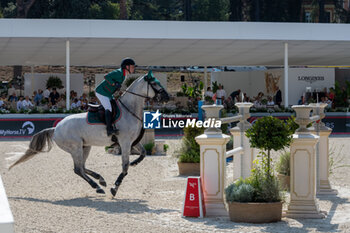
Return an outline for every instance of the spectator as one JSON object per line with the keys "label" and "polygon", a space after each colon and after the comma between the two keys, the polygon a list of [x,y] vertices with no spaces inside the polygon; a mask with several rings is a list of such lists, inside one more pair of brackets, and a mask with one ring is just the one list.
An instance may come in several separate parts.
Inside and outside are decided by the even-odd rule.
{"label": "spectator", "polygon": [[34,106],[30,99],[29,100],[29,96],[25,96],[25,98],[22,102],[22,109],[27,110],[30,108],[34,107]]}
{"label": "spectator", "polygon": [[271,96],[268,96],[268,99],[267,106],[274,106],[275,104]]}
{"label": "spectator", "polygon": [[239,100],[239,96],[241,92],[241,90],[239,89],[235,91],[234,91],[230,94],[231,100],[232,98],[233,103],[241,101]]}
{"label": "spectator", "polygon": [[301,96],[298,102],[298,105],[304,105],[305,103],[305,97],[303,96]]}
{"label": "spectator", "polygon": [[18,97],[17,97],[15,92],[14,92],[9,96],[8,101],[11,102],[16,101],[14,102],[18,101]]}
{"label": "spectator", "polygon": [[98,105],[100,104],[96,96],[92,96],[90,99],[90,100],[89,104]]}
{"label": "spectator", "polygon": [[222,103],[223,103],[226,97],[226,93],[225,90],[224,90],[222,85],[220,84],[217,91],[216,92],[216,98],[222,101]]}
{"label": "spectator", "polygon": [[34,102],[37,106],[40,105],[41,102],[43,98],[43,92],[40,88],[38,91],[38,92],[34,97]]}
{"label": "spectator", "polygon": [[50,102],[49,101],[50,96],[51,90],[50,92],[51,88],[47,88],[43,93],[43,98],[47,100],[46,101]]}
{"label": "spectator", "polygon": [[23,102],[22,104],[23,100],[23,96],[21,96],[20,95],[19,100],[17,103],[17,111],[21,111],[23,108]]}
{"label": "spectator", "polygon": [[52,106],[56,105],[57,102],[60,96],[58,92],[57,93],[56,88],[52,88],[52,91],[49,96],[51,104],[52,104]]}
{"label": "spectator", "polygon": [[61,94],[57,102],[57,108],[62,109],[62,108],[66,108],[66,98],[64,94]]}
{"label": "spectator", "polygon": [[214,94],[213,93],[210,86],[209,88],[208,86],[207,90],[204,95],[206,97],[207,96],[212,98]]}
{"label": "spectator", "polygon": [[80,102],[76,97],[71,105],[71,109],[79,109],[81,106]]}
{"label": "spectator", "polygon": [[278,88],[280,87],[277,87],[277,91],[275,97],[275,101],[278,106],[280,106],[282,101],[282,94],[280,89]]}
{"label": "spectator", "polygon": [[[12,93],[16,93],[16,91],[14,87],[13,88],[12,84],[9,84],[8,92],[9,94]],[[17,98],[16,102],[18,100]]]}

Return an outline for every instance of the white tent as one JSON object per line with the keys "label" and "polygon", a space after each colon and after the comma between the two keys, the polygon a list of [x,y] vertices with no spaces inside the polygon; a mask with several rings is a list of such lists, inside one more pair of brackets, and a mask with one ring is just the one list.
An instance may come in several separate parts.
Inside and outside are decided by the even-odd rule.
{"label": "white tent", "polygon": [[[69,66],[82,65],[86,66],[103,65],[117,65],[123,57],[129,56],[135,58],[138,65],[179,66],[199,65],[204,66],[216,66],[233,65],[246,66],[250,65],[285,66],[285,79],[289,79],[287,69],[289,65],[350,65],[350,24],[275,23],[239,22],[204,22],[162,21],[129,21],[107,20],[76,20],[54,19],[0,19],[0,65],[67,65],[67,100],[69,100]],[[288,105],[288,91],[285,91],[285,100]]]}

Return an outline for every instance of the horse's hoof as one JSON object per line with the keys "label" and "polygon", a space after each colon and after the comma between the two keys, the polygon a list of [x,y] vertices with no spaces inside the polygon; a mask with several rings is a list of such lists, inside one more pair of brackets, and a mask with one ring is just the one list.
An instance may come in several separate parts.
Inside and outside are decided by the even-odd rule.
{"label": "horse's hoof", "polygon": [[100,178],[99,183],[99,184],[105,187],[107,186],[107,185],[105,181],[106,180],[101,180]]}
{"label": "horse's hoof", "polygon": [[130,166],[136,166],[138,164],[134,162],[132,162],[131,161]]}
{"label": "horse's hoof", "polygon": [[105,191],[103,189],[99,188],[95,190],[97,191],[96,192],[100,194],[105,194]]}
{"label": "horse's hoof", "polygon": [[111,188],[110,191],[114,198],[114,196],[115,196],[117,191],[116,190],[115,188]]}

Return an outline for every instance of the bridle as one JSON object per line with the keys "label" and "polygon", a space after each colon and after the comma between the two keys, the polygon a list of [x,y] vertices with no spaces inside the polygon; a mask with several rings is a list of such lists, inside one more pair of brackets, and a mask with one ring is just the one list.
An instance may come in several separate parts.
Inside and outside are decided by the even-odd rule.
{"label": "bridle", "polygon": [[[153,86],[148,79],[147,81],[146,79],[147,85],[147,94],[146,96],[142,95],[126,90],[124,92],[132,94],[146,99],[147,100],[149,100],[150,99],[149,94],[149,86],[151,86],[151,87],[156,94],[156,95],[160,93],[162,91],[160,91],[153,87]],[[143,120],[139,117],[126,106],[120,99],[120,97],[118,100],[124,108],[136,118],[140,121],[143,122]]]}

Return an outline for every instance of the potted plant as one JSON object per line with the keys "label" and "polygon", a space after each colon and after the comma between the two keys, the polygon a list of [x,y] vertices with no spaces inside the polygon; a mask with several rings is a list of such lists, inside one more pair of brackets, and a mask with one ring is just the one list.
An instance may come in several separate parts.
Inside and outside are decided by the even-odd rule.
{"label": "potted plant", "polygon": [[55,88],[59,89],[63,88],[63,84],[61,79],[59,77],[55,76],[50,76],[47,81],[46,84],[46,88]]}
{"label": "potted plant", "polygon": [[284,153],[280,154],[279,160],[278,161],[276,165],[276,170],[278,174],[278,176],[277,174],[280,184],[281,188],[287,191],[289,191],[290,187],[290,152],[288,151],[284,151]]}
{"label": "potted plant", "polygon": [[[255,164],[250,177],[230,185],[225,191],[229,209],[230,218],[232,221],[258,223],[280,221],[282,213],[282,198],[279,186],[278,180],[273,171],[270,154],[271,150],[277,151],[290,145],[292,138],[292,133],[288,125],[276,118],[269,116],[258,119],[252,127],[246,131],[246,135],[249,139],[252,147],[260,149],[260,161],[255,159]],[[247,197],[242,200],[241,196]]]}
{"label": "potted plant", "polygon": [[149,142],[151,143],[148,143],[144,145],[143,144],[145,151],[146,149],[146,154],[148,155],[152,155],[153,149],[155,146],[154,142]]}
{"label": "potted plant", "polygon": [[195,137],[200,135],[204,133],[204,128],[194,127],[189,126],[184,128],[184,136],[182,139],[182,146],[180,150],[178,162],[179,171],[179,175],[190,175],[199,176],[200,174],[200,147],[195,140]]}

